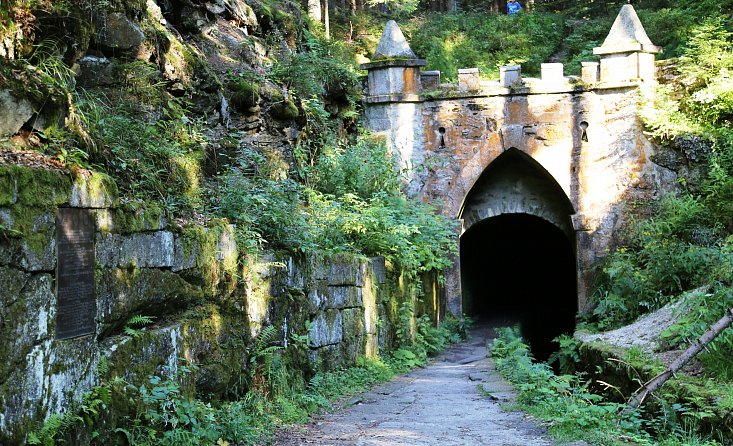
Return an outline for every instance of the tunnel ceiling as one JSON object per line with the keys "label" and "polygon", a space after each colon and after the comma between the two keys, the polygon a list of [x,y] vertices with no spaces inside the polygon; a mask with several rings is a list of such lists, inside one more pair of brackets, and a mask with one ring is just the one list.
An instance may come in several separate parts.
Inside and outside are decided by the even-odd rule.
{"label": "tunnel ceiling", "polygon": [[550,174],[538,163],[530,157],[517,149],[510,149],[501,155],[487,167],[468,193],[458,217],[464,219],[464,229],[468,230],[471,226],[485,219],[505,214],[525,214],[537,216],[555,225],[567,235],[569,240],[574,240],[573,230],[570,216],[576,212],[563,190]]}

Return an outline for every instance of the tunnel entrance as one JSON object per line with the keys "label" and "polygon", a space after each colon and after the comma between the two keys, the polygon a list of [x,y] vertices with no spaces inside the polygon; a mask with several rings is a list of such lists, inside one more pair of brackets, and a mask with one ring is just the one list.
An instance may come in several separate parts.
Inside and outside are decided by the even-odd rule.
{"label": "tunnel entrance", "polygon": [[460,250],[465,312],[483,322],[498,326],[519,324],[523,337],[530,345],[532,352],[537,359],[546,360],[552,352],[557,351],[557,346],[552,340],[560,334],[574,332],[577,300],[574,252],[565,234],[555,226],[540,218],[526,214],[506,214],[487,219],[473,226],[461,237]]}
{"label": "tunnel entrance", "polygon": [[546,359],[558,346],[551,340],[563,333],[570,333],[574,330],[577,307],[575,236],[570,217],[575,211],[565,192],[555,180],[536,160],[516,149],[510,149],[499,156],[486,168],[467,195],[460,213],[465,231],[460,239],[460,260],[464,312],[488,323],[507,325],[519,324],[523,335],[537,359]]}

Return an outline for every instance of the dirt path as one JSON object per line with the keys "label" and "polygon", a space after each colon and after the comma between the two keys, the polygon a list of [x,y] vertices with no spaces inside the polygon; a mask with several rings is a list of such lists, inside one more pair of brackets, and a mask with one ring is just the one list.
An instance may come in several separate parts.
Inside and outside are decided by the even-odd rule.
{"label": "dirt path", "polygon": [[[491,361],[486,358],[486,343],[492,330],[482,329],[474,332],[471,340],[451,347],[427,366],[400,377],[349,401],[350,405],[334,413],[321,416],[306,426],[290,432],[281,432],[274,444],[291,446],[300,445],[339,446],[413,445],[470,446],[539,446],[554,445],[540,425],[521,412],[503,412],[500,405],[513,399],[512,389],[493,368]],[[480,393],[479,384],[491,395]]]}

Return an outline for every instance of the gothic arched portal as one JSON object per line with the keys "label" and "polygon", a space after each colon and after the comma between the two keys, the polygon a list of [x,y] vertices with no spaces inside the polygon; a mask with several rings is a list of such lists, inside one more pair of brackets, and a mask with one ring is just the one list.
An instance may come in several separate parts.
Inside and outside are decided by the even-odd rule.
{"label": "gothic arched portal", "polygon": [[463,292],[463,309],[468,314],[496,325],[519,324],[523,335],[530,344],[536,357],[544,359],[557,348],[552,341],[557,335],[573,332],[577,310],[576,268],[574,235],[570,218],[574,211],[570,201],[557,183],[539,164],[518,150],[510,150],[498,157],[484,172],[466,197],[461,214],[465,230],[460,240],[461,281]]}

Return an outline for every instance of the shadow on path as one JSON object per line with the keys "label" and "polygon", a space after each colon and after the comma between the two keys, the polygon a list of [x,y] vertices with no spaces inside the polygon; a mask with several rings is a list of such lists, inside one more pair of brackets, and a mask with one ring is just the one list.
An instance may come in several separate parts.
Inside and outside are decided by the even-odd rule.
{"label": "shadow on path", "polygon": [[[350,400],[351,406],[342,408],[335,412],[317,417],[308,425],[277,434],[275,445],[365,446],[430,445],[493,446],[541,446],[554,445],[541,425],[521,412],[503,412],[500,406],[514,398],[513,390],[496,372],[490,359],[486,357],[487,343],[493,336],[494,330],[488,327],[479,327],[473,331],[470,340],[452,346],[430,362],[427,366],[396,378],[392,381]],[[479,391],[479,385],[490,395]]]}

